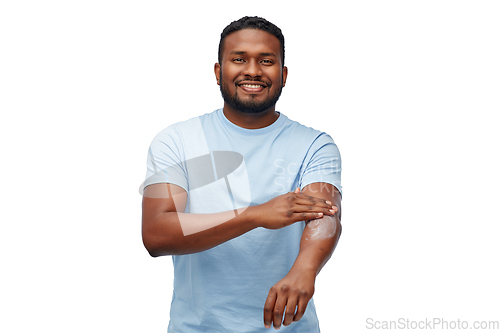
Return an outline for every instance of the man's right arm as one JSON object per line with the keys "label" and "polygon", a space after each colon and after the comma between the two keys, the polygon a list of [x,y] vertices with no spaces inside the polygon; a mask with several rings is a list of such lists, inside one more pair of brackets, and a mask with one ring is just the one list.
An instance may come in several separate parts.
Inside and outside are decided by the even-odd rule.
{"label": "man's right arm", "polygon": [[[290,192],[276,197],[265,203],[232,211],[210,214],[194,214],[184,213],[188,196],[185,190],[178,186],[171,184],[162,183],[147,186],[144,190],[142,220],[142,235],[144,244],[151,256],[155,257],[165,255],[179,255],[199,252],[209,249],[241,235],[258,227],[277,229],[287,226],[299,221],[321,218],[325,215],[333,215],[337,207],[332,207],[331,203],[323,199],[316,198],[296,192]],[[207,223],[212,227],[198,231],[194,226]]]}

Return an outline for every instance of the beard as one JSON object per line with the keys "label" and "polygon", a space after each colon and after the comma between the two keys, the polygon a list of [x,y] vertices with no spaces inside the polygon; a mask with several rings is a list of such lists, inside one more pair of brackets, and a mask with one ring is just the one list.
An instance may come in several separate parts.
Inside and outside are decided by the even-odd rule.
{"label": "beard", "polygon": [[[269,96],[263,101],[260,102],[255,100],[254,96],[250,96],[251,98],[245,101],[239,98],[236,90],[233,96],[230,94],[227,83],[222,79],[223,75],[221,67],[220,72],[220,87],[221,93],[225,103],[229,105],[233,109],[246,114],[259,114],[266,111],[271,108],[274,107],[280,96],[282,91],[282,84],[276,91],[273,95]],[[270,89],[271,85],[267,83],[267,89]],[[258,80],[252,80],[256,82],[261,82]],[[252,81],[248,79],[244,81]]]}

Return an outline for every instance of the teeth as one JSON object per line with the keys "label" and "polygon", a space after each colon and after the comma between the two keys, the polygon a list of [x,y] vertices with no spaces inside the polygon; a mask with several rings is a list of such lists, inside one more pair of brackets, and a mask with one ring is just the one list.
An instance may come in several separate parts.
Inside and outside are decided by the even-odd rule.
{"label": "teeth", "polygon": [[260,88],[263,86],[259,85],[253,85],[249,84],[246,84],[242,85],[242,86],[250,88]]}

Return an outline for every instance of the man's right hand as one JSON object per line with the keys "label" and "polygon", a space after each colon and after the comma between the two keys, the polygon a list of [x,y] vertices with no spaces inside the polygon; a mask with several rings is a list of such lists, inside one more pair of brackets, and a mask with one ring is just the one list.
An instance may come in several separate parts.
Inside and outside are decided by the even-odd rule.
{"label": "man's right hand", "polygon": [[[306,221],[321,218],[326,215],[333,215],[338,210],[327,200],[301,194],[300,189],[276,197],[265,203],[238,210],[239,214],[235,216],[232,211],[209,214],[199,214],[181,213],[184,211],[188,196],[185,190],[178,186],[169,184],[153,184],[145,188],[143,200],[143,208],[142,231],[144,245],[152,256],[191,254],[206,250],[239,236],[255,228],[260,227],[271,229],[277,229],[285,227],[299,221]],[[181,215],[185,225],[191,226],[202,225],[208,221],[214,226],[207,229],[202,227],[196,232],[185,234],[180,222]]]}
{"label": "man's right hand", "polygon": [[299,221],[306,221],[321,218],[325,215],[334,215],[338,209],[328,201],[318,198],[301,194],[299,187],[293,192],[289,192],[274,198],[265,203],[250,207],[251,212],[253,219],[258,226],[270,229],[277,229],[285,227]]}

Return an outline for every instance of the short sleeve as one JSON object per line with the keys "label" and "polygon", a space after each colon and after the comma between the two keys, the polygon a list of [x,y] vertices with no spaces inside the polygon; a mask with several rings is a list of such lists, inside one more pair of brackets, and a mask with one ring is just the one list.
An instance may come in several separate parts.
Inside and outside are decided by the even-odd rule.
{"label": "short sleeve", "polygon": [[341,158],[339,150],[337,146],[329,135],[325,133],[321,133],[313,142],[310,147],[306,156],[304,167],[301,174],[301,180],[300,185],[301,189],[310,184],[318,182],[322,182],[331,184],[337,188],[342,195],[341,178]]}
{"label": "short sleeve", "polygon": [[181,148],[182,144],[179,135],[174,127],[169,127],[161,132],[155,137],[150,146],[148,151],[146,179],[142,188],[152,184],[163,183],[168,183],[177,185],[188,191],[187,173],[185,167],[185,161]]}

